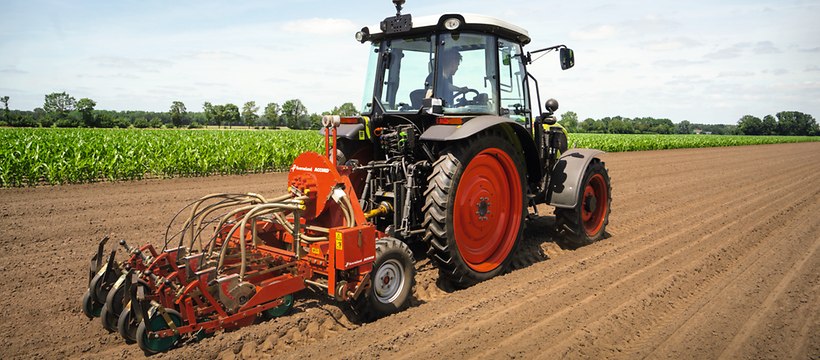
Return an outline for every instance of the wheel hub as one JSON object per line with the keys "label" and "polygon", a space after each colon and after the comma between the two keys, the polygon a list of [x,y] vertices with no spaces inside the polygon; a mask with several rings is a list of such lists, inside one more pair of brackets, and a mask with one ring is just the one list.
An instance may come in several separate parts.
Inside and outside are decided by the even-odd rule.
{"label": "wheel hub", "polygon": [[595,196],[590,195],[586,197],[584,204],[586,211],[590,212],[594,212],[597,208],[597,200]]}
{"label": "wheel hub", "polygon": [[376,271],[375,279],[377,279],[374,290],[377,300],[383,303],[389,303],[395,300],[401,293],[403,286],[403,277],[402,266],[396,259],[390,259],[380,266]]}
{"label": "wheel hub", "polygon": [[479,203],[475,206],[477,206],[477,210],[476,213],[478,216],[479,220],[484,221],[488,220],[487,214],[488,216],[490,212],[489,208],[491,204],[488,198],[486,197],[481,197]]}

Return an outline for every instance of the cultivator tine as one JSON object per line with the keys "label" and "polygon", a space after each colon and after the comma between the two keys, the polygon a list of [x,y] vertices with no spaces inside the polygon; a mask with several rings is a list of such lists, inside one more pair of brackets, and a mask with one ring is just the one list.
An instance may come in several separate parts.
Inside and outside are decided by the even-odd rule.
{"label": "cultivator tine", "polygon": [[132,310],[134,314],[138,314],[140,317],[140,321],[145,321],[148,327],[147,320],[150,318],[148,313],[146,301],[146,297],[144,288],[137,285],[135,293],[135,300],[137,301],[132,301]]}
{"label": "cultivator tine", "polygon": [[[131,313],[137,321],[134,322],[138,323],[141,321],[143,314],[141,303],[139,299],[138,291],[143,289],[138,284],[139,280],[138,276],[133,272],[126,283],[128,287],[127,291],[130,301],[130,309]],[[144,298],[144,293],[142,297]]]}
{"label": "cultivator tine", "polygon": [[111,290],[114,284],[119,278],[121,274],[117,269],[118,268],[115,262],[116,250],[112,250],[110,254],[107,262],[104,268],[101,268],[102,274],[98,282],[96,282],[96,289],[91,289],[91,291],[95,292],[95,299],[99,302],[104,304],[109,291]]}
{"label": "cultivator tine", "polygon": [[171,319],[166,310],[163,306],[157,306],[157,309],[161,316],[169,327],[174,333],[175,335],[179,335],[179,331],[176,325],[172,319]]}
{"label": "cultivator tine", "polygon": [[102,262],[104,247],[106,243],[110,238],[108,235],[105,235],[98,245],[98,249],[96,254],[92,258],[90,263],[89,284],[93,278],[102,266]]}
{"label": "cultivator tine", "polygon": [[[134,269],[128,269],[128,271],[124,274],[122,278],[123,280],[122,285],[124,288],[124,294],[130,294],[131,288],[132,278],[134,274]],[[123,296],[121,300],[124,307],[128,304],[130,300],[129,296]]]}

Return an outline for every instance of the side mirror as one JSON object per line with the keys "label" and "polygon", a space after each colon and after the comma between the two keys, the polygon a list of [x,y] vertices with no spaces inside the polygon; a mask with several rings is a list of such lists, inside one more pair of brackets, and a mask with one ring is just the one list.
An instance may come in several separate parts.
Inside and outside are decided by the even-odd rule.
{"label": "side mirror", "polygon": [[572,49],[566,48],[562,48],[559,50],[561,66],[562,70],[566,70],[574,66],[574,53]]}

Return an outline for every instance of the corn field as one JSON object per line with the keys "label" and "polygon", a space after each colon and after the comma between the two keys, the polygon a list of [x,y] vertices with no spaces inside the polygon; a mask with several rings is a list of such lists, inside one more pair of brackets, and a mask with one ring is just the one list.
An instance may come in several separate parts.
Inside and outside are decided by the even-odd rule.
{"label": "corn field", "polygon": [[[8,187],[44,184],[80,183],[107,180],[111,181],[163,177],[198,176],[252,173],[286,170],[296,156],[306,151],[323,151],[323,137],[315,131],[188,130],[98,129],[32,129],[2,128],[0,132],[0,187]],[[819,137],[676,135],[569,134],[569,147],[594,148],[609,152],[765,144],[791,142],[820,141]]]}
{"label": "corn field", "polygon": [[314,131],[171,130],[113,129],[0,129],[0,186],[6,187],[43,184],[81,183],[103,180],[130,180],[151,177],[201,176],[219,174],[236,174],[285,170],[297,155],[306,151],[320,151],[324,145],[322,136]]}

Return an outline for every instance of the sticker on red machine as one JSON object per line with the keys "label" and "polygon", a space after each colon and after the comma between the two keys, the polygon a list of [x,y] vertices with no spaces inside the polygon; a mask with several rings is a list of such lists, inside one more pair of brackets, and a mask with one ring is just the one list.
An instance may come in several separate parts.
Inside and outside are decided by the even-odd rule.
{"label": "sticker on red machine", "polygon": [[369,262],[374,260],[375,258],[375,256],[370,256],[363,259],[351,262],[346,262],[345,265],[346,268],[349,267],[353,266],[358,265],[364,262]]}
{"label": "sticker on red machine", "polygon": [[331,169],[327,168],[317,167],[304,167],[293,164],[290,170],[292,172],[295,170],[303,171],[308,172],[325,173],[329,173]]}

